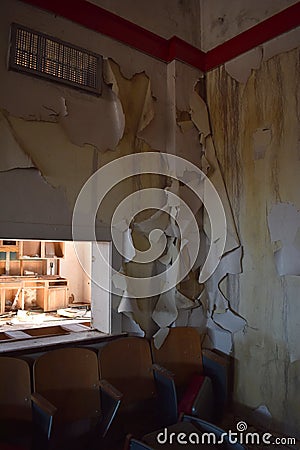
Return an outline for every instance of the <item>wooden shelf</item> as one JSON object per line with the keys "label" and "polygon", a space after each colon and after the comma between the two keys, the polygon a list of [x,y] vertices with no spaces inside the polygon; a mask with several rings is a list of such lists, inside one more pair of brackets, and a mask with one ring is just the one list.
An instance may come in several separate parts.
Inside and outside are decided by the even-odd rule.
{"label": "wooden shelf", "polygon": [[20,253],[19,252],[19,241],[4,240],[0,240],[0,252]]}
{"label": "wooden shelf", "polygon": [[26,260],[30,258],[37,259],[47,259],[64,258],[64,242],[46,241],[20,241],[20,249],[19,251],[20,259]]}
{"label": "wooden shelf", "polygon": [[43,275],[47,273],[47,260],[57,260],[56,266],[57,268],[56,274],[59,274],[59,260],[64,258],[65,248],[64,242],[48,241],[36,241],[32,240],[20,241],[16,241],[0,240],[0,254],[2,251],[2,257],[0,260],[0,275],[6,274],[23,276],[28,270],[34,274]]}
{"label": "wooden shelf", "polygon": [[66,308],[68,303],[68,280],[58,277],[55,279],[52,277],[47,278],[47,276],[39,277],[28,277],[17,276],[13,277],[3,277],[0,281],[0,313],[4,313],[6,300],[10,300],[12,303],[17,297],[18,307],[22,309],[25,309],[27,295],[29,291],[34,292],[34,294],[36,305],[43,309],[45,312],[50,311],[54,311],[61,308]]}

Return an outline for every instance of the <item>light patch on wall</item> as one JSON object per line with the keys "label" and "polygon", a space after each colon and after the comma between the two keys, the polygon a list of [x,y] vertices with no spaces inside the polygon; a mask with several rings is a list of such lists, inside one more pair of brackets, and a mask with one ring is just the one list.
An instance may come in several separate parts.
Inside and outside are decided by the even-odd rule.
{"label": "light patch on wall", "polygon": [[219,326],[210,318],[207,322],[207,337],[205,338],[204,345],[205,348],[213,348],[221,351],[226,354],[230,354],[232,350],[232,338],[231,333],[225,330]]}
{"label": "light patch on wall", "polygon": [[14,132],[9,122],[6,118],[4,114],[0,111],[0,144],[1,152],[0,167],[0,171],[5,171],[17,168],[30,168],[35,167],[31,159],[27,153],[23,150],[21,142],[18,142],[17,136],[15,136]]}
{"label": "light patch on wall", "polygon": [[272,133],[271,129],[267,128],[258,128],[253,134],[253,154],[254,160],[264,159],[267,150],[271,142],[272,137]]}
{"label": "light patch on wall", "polygon": [[263,44],[263,60],[266,61],[276,55],[280,53],[289,51],[298,47],[299,47],[300,37],[300,27],[290,31],[279,36],[274,39]]}
{"label": "light patch on wall", "polygon": [[[2,207],[1,222],[2,231],[5,227],[4,222],[8,224],[8,229],[7,234],[22,236],[25,238],[31,238],[34,232],[41,235],[47,226],[50,230],[49,235],[56,236],[57,225],[71,222],[71,209],[66,200],[63,190],[60,188],[55,189],[47,183],[37,168],[24,168],[22,169],[13,169],[3,172],[0,171],[0,184],[2,188],[1,209]],[[67,231],[67,239],[71,235]],[[48,235],[44,238],[49,238]]]}
{"label": "light patch on wall", "polygon": [[293,204],[287,203],[279,203],[273,206],[268,216],[268,224],[270,232],[270,235],[272,242],[281,241],[282,247],[274,253],[275,264],[279,275],[281,276],[286,275],[296,275],[300,276],[300,247],[299,245],[300,213]]}
{"label": "light patch on wall", "polygon": [[[210,169],[210,180],[215,187],[222,202],[226,217],[227,225],[227,238],[224,253],[231,251],[236,248],[240,245],[238,236],[232,212],[223,178],[220,169],[219,163],[216,156],[214,145],[212,138],[209,136],[206,141],[205,157],[209,163]],[[209,219],[207,214],[205,212],[204,217],[204,230],[209,237],[210,232]]]}
{"label": "light patch on wall", "polygon": [[115,149],[123,135],[125,123],[125,118],[120,101],[114,93],[108,88],[104,87],[102,97],[96,102],[90,100],[87,96],[82,98],[77,94],[69,97],[66,101],[68,115],[60,116],[59,121],[71,142],[82,147],[86,144],[94,145],[99,151],[114,150]]}
{"label": "light patch on wall", "polygon": [[227,309],[226,312],[222,313],[216,313],[213,315],[213,319],[216,324],[220,326],[224,329],[231,332],[231,333],[235,333],[244,329],[246,325],[246,320],[239,316],[229,309]]}
{"label": "light patch on wall", "polygon": [[209,118],[206,104],[199,94],[194,89],[192,94],[190,98],[190,109],[191,119],[201,135],[205,138],[211,133],[210,129]]}
{"label": "light patch on wall", "polygon": [[248,79],[250,76],[253,69],[259,69],[262,59],[262,50],[259,46],[254,49],[249,51],[226,63],[225,64],[225,69],[230,76],[236,80],[241,83],[246,84]]}
{"label": "light patch on wall", "polygon": [[40,172],[44,178],[51,186],[64,190],[70,206],[72,209],[78,194],[84,183],[92,173],[92,168],[94,151],[93,147],[87,145],[83,148],[70,143],[61,126],[57,123],[53,123],[30,121],[10,116],[8,116],[8,120],[12,129],[28,155],[29,155],[35,166]]}

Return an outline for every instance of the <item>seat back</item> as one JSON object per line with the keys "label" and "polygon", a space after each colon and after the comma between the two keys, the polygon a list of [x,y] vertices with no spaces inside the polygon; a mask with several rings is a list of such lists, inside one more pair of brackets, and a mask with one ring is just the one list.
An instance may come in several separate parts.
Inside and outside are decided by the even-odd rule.
{"label": "seat back", "polygon": [[28,364],[23,360],[11,357],[0,357],[0,421],[6,419],[11,420],[31,421],[31,387],[30,372]]}
{"label": "seat back", "polygon": [[100,377],[108,381],[119,390],[123,394],[122,405],[127,406],[134,403],[155,397],[155,387],[152,366],[152,361],[150,347],[149,343],[146,339],[138,337],[125,337],[107,343],[104,347],[99,350],[99,361]]}
{"label": "seat back", "polygon": [[35,361],[33,371],[34,390],[43,396],[57,408],[56,420],[66,422],[78,420],[83,418],[88,419],[100,416],[100,404],[99,377],[97,355],[91,350],[83,348],[65,348],[47,352],[41,356]]}
{"label": "seat back", "polygon": [[175,327],[170,329],[169,334],[161,347],[157,349],[154,344],[154,340],[152,339],[151,344],[152,354],[154,362],[164,367],[175,374],[175,384],[177,388],[188,384],[194,373],[202,374],[203,370],[202,359],[201,338],[197,330],[191,327]]}

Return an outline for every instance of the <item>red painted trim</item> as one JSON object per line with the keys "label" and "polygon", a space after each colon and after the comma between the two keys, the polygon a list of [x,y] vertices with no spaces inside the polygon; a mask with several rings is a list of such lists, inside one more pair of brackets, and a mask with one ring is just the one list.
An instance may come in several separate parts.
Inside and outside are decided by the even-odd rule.
{"label": "red painted trim", "polygon": [[131,46],[156,58],[167,61],[168,55],[168,41],[165,39],[141,27],[106,10],[84,0],[21,0],[24,2],[37,7],[48,11],[77,23],[83,26],[119,41],[127,45]]}
{"label": "red painted trim", "polygon": [[172,60],[176,59],[189,64],[201,70],[201,71],[205,71],[205,66],[206,54],[200,50],[194,47],[188,43],[175,36],[168,41],[169,47],[168,58],[168,62],[172,61]]}
{"label": "red painted trim", "polygon": [[300,2],[299,2],[280,12],[236,36],[206,53],[205,70],[208,71],[262,44],[267,41],[272,39],[300,25]]}
{"label": "red painted trim", "polygon": [[176,59],[191,65],[203,71],[208,71],[286,32],[300,25],[300,2],[293,5],[229,40],[206,53],[196,48],[175,36],[168,40],[161,37],[137,25],[85,0],[21,0],[31,5],[51,12],[114,39],[165,62],[169,62]]}

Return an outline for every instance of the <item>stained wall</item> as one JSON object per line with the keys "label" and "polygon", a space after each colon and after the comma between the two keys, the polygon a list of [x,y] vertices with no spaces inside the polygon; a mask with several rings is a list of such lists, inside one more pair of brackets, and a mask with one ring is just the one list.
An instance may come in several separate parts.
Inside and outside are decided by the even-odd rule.
{"label": "stained wall", "polygon": [[[299,162],[299,78],[299,61],[294,38],[281,51],[265,46],[268,57],[262,56],[261,49],[254,49],[245,73],[245,64],[233,62],[207,73],[205,89],[203,74],[179,62],[165,64],[108,38],[16,0],[3,0],[1,4],[0,25],[0,119],[0,184],[3,193],[0,222],[0,236],[10,238],[71,239],[71,220],[74,203],[85,181],[100,167],[122,156],[137,152],[162,151],[178,154],[209,171],[220,192],[229,218],[230,238],[227,243],[227,252],[233,252],[237,262],[242,264],[231,270],[226,259],[215,279],[207,285],[196,316],[172,309],[165,324],[191,324],[204,330],[208,322],[211,344],[232,353],[236,360],[234,400],[253,409],[263,406],[267,408],[273,421],[282,423],[286,432],[299,432],[298,408],[299,403],[299,316],[298,312],[299,276],[279,274],[274,252],[283,248],[284,235],[271,236],[269,221],[272,208],[282,204],[299,211],[300,204],[298,184]],[[10,22],[20,23],[104,55],[104,80],[102,97],[94,97],[73,89],[6,70]],[[125,197],[141,187],[166,188],[165,180],[154,176],[137,177],[116,188],[98,216],[99,238],[108,236],[107,229],[115,206]],[[155,333],[160,326],[152,317],[170,307],[169,299],[163,299],[160,306],[156,297],[146,302],[123,306],[123,312],[134,318],[149,335]],[[192,275],[190,284],[181,287],[188,300],[194,301],[204,289]],[[199,11],[195,5],[196,15],[190,34],[186,33],[186,21],[180,36],[197,45],[199,38],[196,29]],[[255,20],[266,17],[294,2],[277,1],[259,13]],[[203,31],[207,36],[206,48],[219,43],[220,33],[213,34],[206,28],[211,21],[210,16],[203,23]],[[168,34],[178,30],[180,2],[175,7],[174,23],[168,22]],[[238,25],[234,7],[235,18],[228,32],[221,32],[221,40],[244,28]],[[226,296],[220,294],[219,282],[230,272]],[[143,249],[144,239],[136,234],[135,243]],[[223,2],[216,2],[216,15]],[[165,16],[171,5],[167,2],[164,9]],[[145,267],[145,274],[151,273],[151,267]],[[129,262],[127,269],[130,274],[133,267]],[[207,94],[207,107],[203,101]]]}
{"label": "stained wall", "polygon": [[[244,83],[238,81],[228,74],[223,65],[207,74],[207,98],[215,145],[243,249],[242,274],[229,276],[228,291],[232,306],[248,321],[243,333],[235,334],[233,354],[237,362],[235,368],[235,401],[254,409],[264,406],[268,421],[272,423],[283,423],[285,432],[300,432],[299,404],[300,360],[299,347],[300,333],[299,296],[300,288],[299,265],[299,219],[300,201],[299,178],[300,168],[299,145],[299,48],[278,55],[262,62]],[[287,261],[291,262],[296,254],[292,268],[277,263],[276,252],[289,245]]]}

